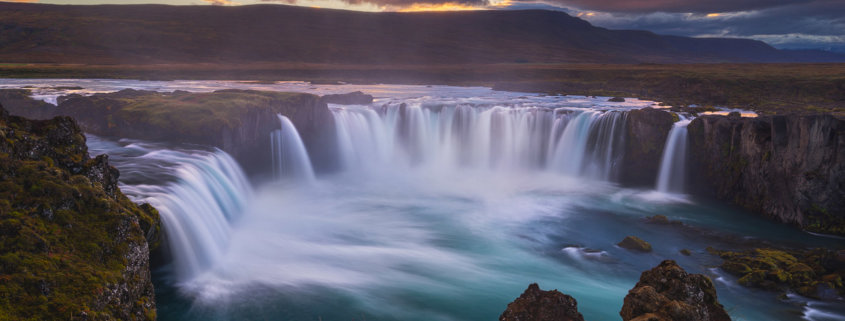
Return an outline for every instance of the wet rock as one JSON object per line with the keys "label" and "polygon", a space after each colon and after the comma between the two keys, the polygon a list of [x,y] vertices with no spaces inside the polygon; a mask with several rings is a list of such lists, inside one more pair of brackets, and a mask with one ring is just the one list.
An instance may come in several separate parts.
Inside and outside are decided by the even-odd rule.
{"label": "wet rock", "polygon": [[622,241],[617,244],[618,246],[626,249],[644,252],[648,252],[652,251],[652,246],[647,242],[635,236],[626,236]]}
{"label": "wet rock", "polygon": [[635,320],[639,321],[650,320],[680,320],[701,321],[730,320],[729,316],[717,299],[716,290],[711,280],[704,275],[696,274],[689,274],[673,261],[665,260],[656,267],[648,271],[643,272],[639,281],[634,288],[630,290],[625,298],[620,315],[624,321]]}
{"label": "wet rock", "polygon": [[810,231],[829,234],[845,235],[845,184],[845,121],[829,115],[797,115],[742,118],[734,114],[730,116],[709,115],[696,118],[688,126],[689,139],[690,167],[697,170],[691,172],[691,186],[699,188],[693,192],[728,201],[752,211],[781,222],[798,225]]}
{"label": "wet rock", "polygon": [[541,290],[537,284],[533,282],[518,298],[508,305],[506,309],[499,318],[500,321],[584,321],[583,316],[577,311],[577,303],[575,299],[556,290],[546,291]]}
{"label": "wet rock", "polygon": [[359,91],[352,92],[343,94],[335,94],[325,95],[321,97],[321,100],[326,103],[336,104],[343,105],[367,105],[373,102],[373,96],[364,93]]}
{"label": "wet rock", "polygon": [[686,249],[682,249],[678,252],[681,253],[682,255],[689,256],[692,254],[690,250]]}
{"label": "wet rock", "polygon": [[625,98],[621,97],[613,97],[607,100],[610,102],[625,102]]}

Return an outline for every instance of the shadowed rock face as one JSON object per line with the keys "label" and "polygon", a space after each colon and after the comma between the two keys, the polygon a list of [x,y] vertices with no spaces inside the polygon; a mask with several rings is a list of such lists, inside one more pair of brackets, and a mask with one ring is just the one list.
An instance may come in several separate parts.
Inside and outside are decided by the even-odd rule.
{"label": "shadowed rock face", "polygon": [[685,271],[672,260],[666,260],[656,267],[642,273],[640,280],[625,298],[620,315],[624,321],[634,320],[641,321],[649,320],[702,321],[730,320],[729,316],[717,299],[716,290],[711,280],[705,276],[698,274],[689,274]]}
{"label": "shadowed rock face", "polygon": [[666,140],[674,122],[673,115],[668,112],[651,108],[630,111],[627,116],[625,146],[625,156],[621,171],[621,182],[628,185],[645,186],[653,186],[658,173],[662,154]]}
{"label": "shadowed rock face", "polygon": [[546,291],[540,290],[538,284],[532,283],[521,296],[511,303],[499,318],[500,321],[583,321],[584,319],[577,309],[577,303],[575,299],[556,290]]}
{"label": "shadowed rock face", "polygon": [[71,118],[59,117],[49,120],[37,121],[11,116],[0,106],[0,246],[3,250],[0,266],[4,281],[0,283],[0,318],[43,320],[152,320],[156,316],[153,286],[150,278],[149,251],[159,240],[159,220],[157,211],[147,204],[135,205],[117,187],[119,172],[108,164],[108,156],[89,157],[83,133]]}
{"label": "shadowed rock face", "polygon": [[690,158],[694,170],[692,177],[699,193],[706,193],[782,222],[799,225],[811,231],[834,234],[845,235],[845,121],[828,115],[809,116],[778,116],[751,118],[705,116],[694,119],[688,127]]}

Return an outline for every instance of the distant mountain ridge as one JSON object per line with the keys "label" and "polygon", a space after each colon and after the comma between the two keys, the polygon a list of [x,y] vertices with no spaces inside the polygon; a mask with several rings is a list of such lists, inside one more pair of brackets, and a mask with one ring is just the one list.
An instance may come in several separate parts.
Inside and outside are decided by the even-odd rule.
{"label": "distant mountain ridge", "polygon": [[308,63],[383,64],[544,63],[688,63],[733,62],[845,62],[845,55],[821,51],[798,51],[778,50],[762,42],[748,39],[694,38],[658,35],[647,31],[627,30],[610,30],[593,26],[585,21],[562,12],[537,10],[410,13],[374,13],[273,5],[259,5],[224,7],[214,6],[117,5],[75,6],[11,3],[0,3],[0,62],[13,63],[186,63],[300,62]]}

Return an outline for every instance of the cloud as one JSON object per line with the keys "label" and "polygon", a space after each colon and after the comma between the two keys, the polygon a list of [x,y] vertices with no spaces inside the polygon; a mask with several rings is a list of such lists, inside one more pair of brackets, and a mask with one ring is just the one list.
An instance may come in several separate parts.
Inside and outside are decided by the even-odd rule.
{"label": "cloud", "polygon": [[559,5],[581,9],[608,12],[646,13],[655,12],[686,13],[714,13],[756,10],[794,4],[806,3],[806,0],[553,0],[549,2]]}
{"label": "cloud", "polygon": [[231,0],[203,0],[203,1],[211,4],[212,5],[222,6],[227,5],[235,5],[240,4],[236,2]]}

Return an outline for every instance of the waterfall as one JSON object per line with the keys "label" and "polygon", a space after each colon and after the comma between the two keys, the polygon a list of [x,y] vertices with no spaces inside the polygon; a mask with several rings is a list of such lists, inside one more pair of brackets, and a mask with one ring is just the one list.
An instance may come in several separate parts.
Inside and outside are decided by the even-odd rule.
{"label": "waterfall", "polygon": [[281,128],[271,133],[271,151],[274,175],[276,179],[291,179],[299,181],[313,181],[315,176],[314,171],[305,147],[293,123],[285,116],[278,114],[277,116],[280,122]]}
{"label": "waterfall", "polygon": [[571,176],[586,176],[603,180],[612,179],[621,160],[626,112],[568,108],[481,106],[463,104],[430,106],[402,103],[373,108],[362,106],[330,106],[334,116],[342,165],[346,170],[365,171],[379,170],[385,166],[416,167],[439,169],[454,169],[465,168],[513,171],[524,170],[548,170]]}
{"label": "waterfall", "polygon": [[657,191],[665,193],[683,194],[684,190],[686,154],[687,138],[687,126],[691,120],[682,120],[675,123],[669,133],[664,149],[660,166],[657,182]]}
{"label": "waterfall", "polygon": [[179,152],[158,152],[155,157],[167,157],[172,164],[182,164],[174,169],[175,182],[163,186],[140,185],[120,187],[130,194],[138,195],[140,200],[151,204],[159,211],[172,256],[175,273],[180,280],[189,280],[208,268],[221,257],[229,242],[231,222],[239,217],[252,195],[252,189],[238,163],[227,154],[219,150],[213,153],[188,154]]}

